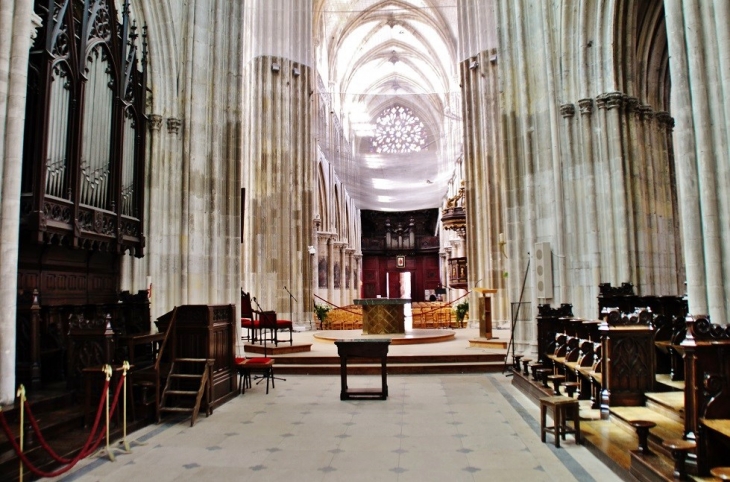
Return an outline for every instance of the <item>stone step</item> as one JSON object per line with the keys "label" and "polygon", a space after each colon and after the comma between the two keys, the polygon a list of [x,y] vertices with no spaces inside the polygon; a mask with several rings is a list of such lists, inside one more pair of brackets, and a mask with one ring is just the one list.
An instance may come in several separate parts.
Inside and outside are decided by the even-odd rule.
{"label": "stone step", "polygon": [[[402,364],[422,365],[435,363],[446,364],[498,363],[504,365],[505,353],[479,353],[471,355],[388,355],[387,360],[388,366]],[[276,360],[277,367],[284,365],[339,365],[340,361],[338,355],[315,355],[311,356],[299,355],[285,355],[279,356],[269,355]],[[360,363],[379,363],[379,359],[372,359],[372,361],[365,361]]]}
{"label": "stone step", "polygon": [[[443,374],[484,373],[492,373],[501,372],[504,366],[503,362],[463,363],[445,363],[397,364],[388,362],[387,373],[391,375]],[[275,374],[328,375],[340,375],[340,364],[282,364],[278,360],[274,367]],[[348,375],[380,375],[380,364],[364,364],[348,363]]]}

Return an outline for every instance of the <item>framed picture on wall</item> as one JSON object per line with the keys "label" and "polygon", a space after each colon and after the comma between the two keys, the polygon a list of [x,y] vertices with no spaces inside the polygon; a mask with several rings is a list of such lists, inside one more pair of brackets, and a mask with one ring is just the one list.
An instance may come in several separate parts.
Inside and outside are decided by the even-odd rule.
{"label": "framed picture on wall", "polygon": [[405,256],[401,255],[397,256],[396,257],[396,267],[399,268],[405,268],[406,263],[405,262]]}

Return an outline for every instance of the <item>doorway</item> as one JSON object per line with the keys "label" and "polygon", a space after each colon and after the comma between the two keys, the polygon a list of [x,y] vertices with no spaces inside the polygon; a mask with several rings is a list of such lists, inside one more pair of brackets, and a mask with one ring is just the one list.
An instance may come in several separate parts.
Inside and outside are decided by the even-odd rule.
{"label": "doorway", "polygon": [[[398,271],[394,272],[386,272],[386,284],[387,290],[386,297],[391,298],[412,299],[412,290],[413,272],[407,271]],[[404,324],[407,331],[412,330],[412,307],[411,303],[404,304]]]}
{"label": "doorway", "polygon": [[412,285],[413,273],[408,271],[399,271],[395,272],[386,272],[386,298],[403,298],[412,299]]}

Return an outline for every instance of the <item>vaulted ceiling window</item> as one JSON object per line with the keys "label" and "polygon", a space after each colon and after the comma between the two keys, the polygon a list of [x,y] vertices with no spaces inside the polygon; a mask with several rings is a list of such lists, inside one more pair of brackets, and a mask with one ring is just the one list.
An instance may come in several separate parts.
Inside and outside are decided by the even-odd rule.
{"label": "vaulted ceiling window", "polygon": [[427,138],[424,123],[411,110],[405,107],[396,105],[384,110],[376,120],[375,134],[372,141],[373,148],[379,153],[406,153],[419,152],[427,149]]}

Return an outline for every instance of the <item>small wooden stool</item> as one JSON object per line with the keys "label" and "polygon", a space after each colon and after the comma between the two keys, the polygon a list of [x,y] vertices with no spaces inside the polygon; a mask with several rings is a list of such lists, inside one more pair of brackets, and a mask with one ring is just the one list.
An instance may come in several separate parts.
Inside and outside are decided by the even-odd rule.
{"label": "small wooden stool", "polygon": [[724,481],[730,481],[730,467],[715,467],[709,470],[711,475]]}
{"label": "small wooden stool", "polygon": [[564,375],[554,374],[553,375],[549,375],[546,377],[549,382],[550,380],[553,384],[554,389],[553,392],[554,395],[559,396],[561,395],[560,390],[560,384],[564,381],[566,377]]}
{"label": "small wooden stool", "polygon": [[634,427],[637,433],[638,439],[638,451],[645,455],[649,455],[652,454],[648,446],[648,438],[649,430],[655,427],[656,423],[651,421],[641,420],[630,420],[630,425]]}
{"label": "small wooden stool", "polygon": [[532,374],[532,377],[534,381],[540,381],[537,374],[537,370],[543,368],[543,365],[540,363],[535,363],[537,362],[533,363],[530,363],[529,367]]}
{"label": "small wooden stool", "polygon": [[524,358],[520,361],[523,365],[523,373],[525,376],[529,376],[530,372],[529,371],[529,365],[530,365],[532,361],[533,360],[528,358]]}
{"label": "small wooden stool", "polygon": [[539,368],[535,370],[537,375],[537,380],[541,381],[544,388],[549,388],[547,383],[548,383],[547,377],[554,372],[552,368]]}
{"label": "small wooden stool", "polygon": [[673,475],[676,479],[683,480],[687,478],[685,467],[685,462],[688,451],[689,452],[696,449],[696,442],[680,439],[672,439],[661,442],[663,446],[671,450],[672,457],[675,462]]}
{"label": "small wooden stool", "polygon": [[[540,398],[540,404],[541,416],[540,420],[541,426],[541,440],[544,444],[546,440],[546,433],[550,433],[554,435],[554,440],[556,448],[560,448],[560,440],[561,436],[565,441],[565,435],[572,432],[575,436],[576,445],[581,443],[580,430],[579,402],[571,398],[560,396],[552,396]],[[546,426],[546,416],[548,408],[552,410],[554,425],[550,427]],[[566,426],[566,421],[572,415],[573,421],[573,428],[571,429]]]}
{"label": "small wooden stool", "polygon": [[563,388],[564,387],[568,397],[573,397],[576,391],[580,386],[580,382],[571,381],[570,382],[566,382],[563,384]]}

